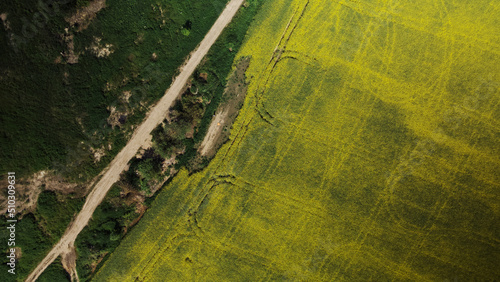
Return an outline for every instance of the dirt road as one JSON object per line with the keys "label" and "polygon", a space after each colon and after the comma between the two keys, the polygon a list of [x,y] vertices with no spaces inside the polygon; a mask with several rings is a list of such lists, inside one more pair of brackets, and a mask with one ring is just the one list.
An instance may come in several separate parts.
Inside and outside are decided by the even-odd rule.
{"label": "dirt road", "polygon": [[219,110],[213,118],[208,130],[199,148],[199,151],[202,156],[206,156],[210,150],[215,144],[219,135],[220,135],[224,127],[228,112],[227,110]]}
{"label": "dirt road", "polygon": [[245,99],[248,85],[246,81],[245,73],[250,63],[250,57],[245,57],[239,59],[234,70],[230,76],[222,97],[224,101],[218,108],[216,113],[213,117],[210,125],[205,135],[204,139],[198,148],[198,152],[203,156],[207,156],[212,157],[223,143],[228,140],[230,133],[230,127],[234,122]]}
{"label": "dirt road", "polygon": [[198,47],[191,55],[187,62],[182,68],[181,72],[161,99],[157,104],[150,112],[142,123],[136,130],[127,144],[107,167],[102,177],[89,194],[82,209],[73,222],[68,227],[65,233],[60,240],[51,250],[28,277],[26,281],[35,281],[44,270],[48,266],[60,255],[64,255],[72,252],[75,239],[81,231],[87,224],[97,206],[101,203],[108,191],[115,182],[119,180],[120,173],[126,168],[127,164],[141,147],[144,144],[151,139],[150,132],[164,120],[169,109],[175,100],[181,93],[182,89],[193,72],[219,36],[224,28],[232,19],[242,4],[246,0],[231,0]]}

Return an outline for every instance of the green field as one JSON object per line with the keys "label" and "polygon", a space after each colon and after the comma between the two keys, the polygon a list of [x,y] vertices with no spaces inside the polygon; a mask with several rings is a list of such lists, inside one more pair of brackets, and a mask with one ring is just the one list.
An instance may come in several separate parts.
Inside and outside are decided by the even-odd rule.
{"label": "green field", "polygon": [[279,0],[266,2],[256,18],[237,57],[252,56],[246,76],[250,79],[249,93],[228,142],[204,171],[190,175],[184,170],[162,191],[141,221],[124,240],[96,275],[95,281],[190,281],[257,281],[280,280],[316,281],[438,281],[442,280],[489,281],[500,278],[500,270],[495,266],[500,259],[500,153],[500,33],[500,4],[494,1],[417,2],[399,1],[330,1]]}

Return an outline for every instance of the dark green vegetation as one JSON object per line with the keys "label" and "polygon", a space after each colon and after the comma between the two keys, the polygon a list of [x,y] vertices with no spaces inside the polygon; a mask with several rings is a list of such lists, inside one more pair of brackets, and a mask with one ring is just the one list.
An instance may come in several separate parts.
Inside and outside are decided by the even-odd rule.
{"label": "dark green vegetation", "polygon": [[[37,204],[37,208],[36,212],[25,215],[16,225],[16,247],[20,248],[22,254],[16,264],[16,275],[8,274],[7,257],[2,255],[0,269],[0,281],[12,281],[14,276],[18,280],[25,278],[36,264],[41,261],[46,254],[50,249],[58,240],[73,217],[80,209],[83,204],[83,199],[72,199],[68,197],[64,197],[64,202],[53,192],[49,191],[45,191],[40,194]],[[6,228],[7,224],[3,218],[0,222],[0,241],[5,243],[3,249],[7,246],[7,239],[9,235]]]}
{"label": "dark green vegetation", "polygon": [[51,166],[54,161],[62,161],[71,146],[84,137],[75,119],[77,111],[75,103],[79,99],[69,87],[65,87],[62,80],[62,73],[70,66],[62,65],[57,65],[52,62],[63,48],[56,35],[60,33],[65,25],[62,14],[71,10],[71,4],[59,6],[61,12],[50,17],[49,22],[41,28],[36,28],[37,32],[32,32],[23,37],[23,26],[31,26],[26,24],[26,20],[31,20],[34,12],[38,11],[37,1],[31,0],[23,1],[1,1],[0,6],[0,11],[8,13],[8,19],[11,28],[10,32],[27,41],[23,45],[16,42],[9,46],[8,35],[2,26],[0,30],[0,97],[0,131],[2,152],[0,154],[0,171],[3,175],[7,170],[15,171],[20,175],[26,175],[36,170]]}
{"label": "dark green vegetation", "polygon": [[[138,216],[134,207],[124,202],[120,195],[120,188],[114,186],[109,192],[102,204],[98,206],[89,224],[79,236],[75,244],[78,256],[78,261],[77,270],[81,281],[86,281],[90,279],[98,264],[98,262],[105,258],[107,254],[111,252],[116,248],[132,223]],[[42,281],[69,281],[69,276],[63,268],[59,259],[51,264],[43,273],[38,280]]]}
{"label": "dark green vegetation", "polygon": [[70,280],[69,276],[63,267],[60,258],[58,258],[41,274],[37,281],[42,282],[46,282],[63,281]]}
{"label": "dark green vegetation", "polygon": [[120,188],[114,186],[110,191],[104,201],[98,207],[94,213],[89,225],[80,233],[75,244],[78,256],[77,265],[77,271],[81,281],[86,281],[91,275],[95,269],[99,261],[107,254],[113,251],[117,246],[127,231],[127,229],[138,215],[135,211],[135,207],[128,205],[120,196]]}
{"label": "dark green vegetation", "polygon": [[[0,133],[2,147],[0,172],[17,171],[19,175],[28,175],[37,170],[51,168],[75,179],[88,179],[94,176],[106,165],[125,143],[131,126],[141,121],[149,105],[162,96],[179,66],[202,39],[224,6],[225,0],[195,1],[164,1],[160,4],[155,1],[126,1],[110,0],[85,30],[79,31],[82,26],[77,24],[72,27],[63,18],[75,12],[76,6],[86,4],[81,1],[72,1],[64,5],[59,5],[59,12],[47,13],[48,21],[28,34],[25,27],[31,27],[23,19],[30,21],[35,13],[46,9],[33,0],[20,1],[1,1],[0,11],[7,13],[11,28],[8,32],[2,29],[0,39],[2,54],[0,59],[1,97]],[[89,147],[97,148],[109,144],[113,145],[100,162],[94,163]],[[98,58],[89,48],[93,44],[102,47],[110,43],[111,56]],[[107,121],[110,114],[108,107],[114,107],[121,114],[118,127],[112,126]],[[68,63],[71,52],[79,55],[77,64]],[[10,42],[8,38],[12,34],[25,40]],[[127,103],[122,97],[124,91],[130,91],[131,95]],[[71,35],[73,35],[74,51],[70,50]],[[69,26],[68,33],[63,30]]]}
{"label": "dark green vegetation", "polygon": [[[122,184],[131,185],[149,194],[149,187],[159,184],[165,176],[169,176],[169,171],[163,172],[161,165],[165,160],[177,155],[177,162],[174,167],[178,169],[185,167],[191,172],[198,171],[207,165],[209,160],[197,154],[197,148],[203,140],[212,118],[223,99],[223,95],[235,56],[243,42],[248,27],[263,1],[249,1],[236,16],[232,23],[227,27],[207,55],[207,60],[200,65],[191,78],[190,85],[173,107],[170,114],[170,122],[166,119],[163,124],[157,127],[153,133],[153,148],[149,150],[140,158],[134,158],[131,162],[130,169],[122,180]],[[185,152],[180,155],[176,152]]]}

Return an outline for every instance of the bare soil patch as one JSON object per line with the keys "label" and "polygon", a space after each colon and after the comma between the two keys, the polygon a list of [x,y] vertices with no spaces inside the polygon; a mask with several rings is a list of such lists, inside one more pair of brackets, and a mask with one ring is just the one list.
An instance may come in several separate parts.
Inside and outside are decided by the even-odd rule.
{"label": "bare soil patch", "polygon": [[11,23],[7,20],[8,14],[6,13],[1,13],[0,15],[0,19],[2,20],[4,27],[6,31],[11,29],[10,24]]}
{"label": "bare soil patch", "polygon": [[61,37],[63,42],[67,45],[67,50],[60,54],[65,58],[67,63],[70,64],[74,64],[78,63],[79,56],[80,54],[79,53],[75,53],[74,40],[74,35],[68,31],[68,28],[65,28],[65,33],[60,35]]}
{"label": "bare soil patch", "polygon": [[[80,32],[87,28],[91,22],[96,16],[99,11],[105,7],[105,0],[96,0],[90,2],[88,6],[79,9],[76,13],[64,19],[70,24],[70,27],[66,28],[64,33],[60,35],[62,42],[66,44],[66,50],[60,54],[65,58],[68,64],[77,64],[80,52],[75,52],[74,39],[74,32],[73,27],[76,27],[76,32]],[[101,38],[95,38],[94,42],[86,49],[99,58],[106,57],[113,53],[112,44],[100,44]],[[54,63],[62,63],[62,61],[59,57],[55,59]]]}
{"label": "bare soil patch", "polygon": [[72,16],[65,19],[72,27],[76,27],[78,32],[79,32],[87,28],[91,21],[95,18],[97,13],[102,9],[106,7],[105,0],[96,0],[90,2],[88,6],[81,8]]}
{"label": "bare soil patch", "polygon": [[[30,212],[35,212],[37,200],[40,194],[43,190],[53,191],[63,195],[72,194],[76,197],[84,197],[87,185],[88,184],[80,184],[68,182],[61,176],[57,175],[52,171],[39,171],[28,178],[22,179],[18,179],[16,182],[16,212],[22,216]],[[1,213],[6,213],[7,207],[7,199],[3,192],[0,196],[0,200],[2,208]],[[3,187],[7,187],[7,179],[2,179],[0,182]]]}
{"label": "bare soil patch", "polygon": [[71,277],[71,281],[75,281],[73,280],[79,281],[78,275],[76,269],[76,256],[77,258],[75,247],[73,246],[68,246],[68,248],[66,252],[62,253],[62,259],[61,259],[63,267],[70,276]]}
{"label": "bare soil patch", "polygon": [[213,117],[207,133],[198,150],[201,156],[208,157],[212,157],[220,147],[229,139],[231,127],[238,114],[246,95],[247,89],[247,84],[245,74],[250,62],[250,57],[246,57],[240,59],[229,79],[222,98],[228,102],[221,104]]}
{"label": "bare soil patch", "polygon": [[101,43],[102,39],[98,37],[94,37],[94,41],[90,46],[85,49],[89,50],[92,54],[98,58],[103,58],[107,57],[114,52],[112,44],[107,44]]}

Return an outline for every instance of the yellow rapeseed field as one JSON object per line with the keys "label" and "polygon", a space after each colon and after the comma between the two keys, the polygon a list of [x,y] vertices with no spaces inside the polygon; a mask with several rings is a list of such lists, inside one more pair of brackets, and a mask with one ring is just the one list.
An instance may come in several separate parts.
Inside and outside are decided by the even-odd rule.
{"label": "yellow rapeseed field", "polygon": [[250,85],[245,104],[234,126],[230,141],[222,147],[207,169],[189,176],[184,170],[162,191],[149,211],[97,273],[95,281],[258,281],[281,280],[306,281],[446,281],[491,281],[500,277],[500,74],[500,2],[491,0],[420,1],[382,0],[330,1],[274,0],[266,2],[257,17],[238,56],[252,56],[247,75]]}

